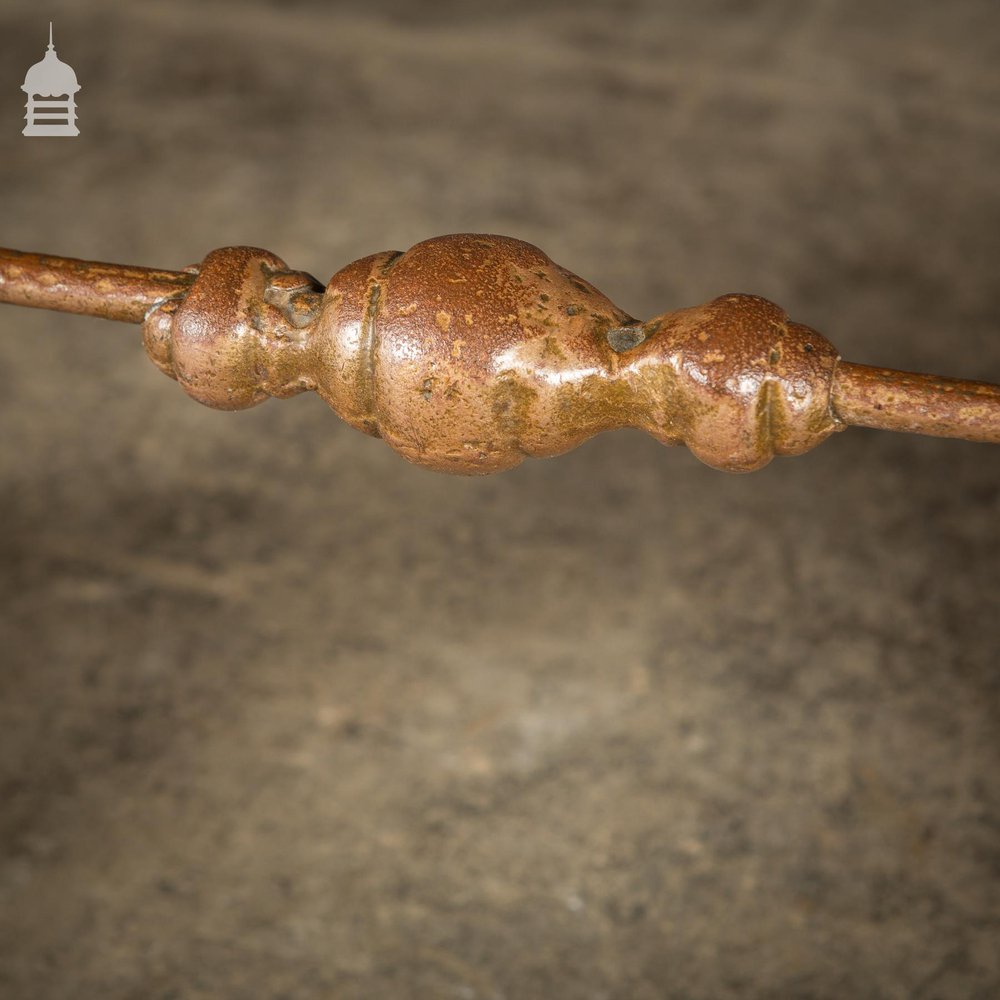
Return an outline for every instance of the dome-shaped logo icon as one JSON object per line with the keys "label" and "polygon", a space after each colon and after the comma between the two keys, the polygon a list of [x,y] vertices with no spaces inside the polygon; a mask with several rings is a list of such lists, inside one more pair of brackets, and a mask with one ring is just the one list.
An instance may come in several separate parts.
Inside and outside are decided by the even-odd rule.
{"label": "dome-shaped logo icon", "polygon": [[77,136],[75,95],[81,88],[73,69],[58,58],[52,39],[52,23],[50,22],[49,42],[44,58],[30,67],[21,88],[28,96],[26,107],[26,125],[22,133],[27,136]]}

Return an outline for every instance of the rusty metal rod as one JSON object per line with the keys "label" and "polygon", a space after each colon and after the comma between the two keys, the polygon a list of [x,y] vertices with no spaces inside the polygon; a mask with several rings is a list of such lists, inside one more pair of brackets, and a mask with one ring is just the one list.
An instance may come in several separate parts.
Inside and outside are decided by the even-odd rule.
{"label": "rusty metal rod", "polygon": [[842,362],[836,368],[831,397],[832,404],[840,419],[851,425],[1000,444],[1000,386],[992,384],[932,375],[912,373]]}
{"label": "rusty metal rod", "polygon": [[149,309],[162,300],[187,290],[194,281],[194,273],[170,271],[101,263],[0,248],[0,302],[96,316],[131,323],[141,323]]}
{"label": "rusty metal rod", "polygon": [[736,472],[764,466],[775,455],[800,454],[849,424],[1000,444],[1000,386],[846,363],[823,335],[790,319],[779,306],[757,296],[736,294],[641,322],[625,314],[594,288],[527,243],[497,235],[458,234],[424,241],[406,252],[377,253],[344,267],[325,287],[265,250],[238,246],[211,252],[199,267],[170,271],[99,263],[0,249],[0,302],[81,313],[141,324],[149,357],[198,401],[220,409],[236,409],[314,389],[351,425],[384,439],[407,459],[438,470],[477,475],[513,467],[526,456],[559,455],[606,428],[639,427],[666,444],[685,444],[708,465]]}

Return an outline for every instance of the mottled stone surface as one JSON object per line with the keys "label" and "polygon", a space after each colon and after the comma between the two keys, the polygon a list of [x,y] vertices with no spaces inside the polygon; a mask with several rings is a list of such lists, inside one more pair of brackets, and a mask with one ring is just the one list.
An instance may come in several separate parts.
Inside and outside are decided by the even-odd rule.
{"label": "mottled stone surface", "polygon": [[[200,408],[144,358],[138,327],[0,308],[0,994],[5,998],[461,998],[991,998],[1000,994],[1000,641],[1000,448],[853,430],[748,477],[727,477],[637,432],[613,432],[566,456],[482,480],[423,472],[335,419],[315,396],[230,414]],[[743,290],[765,295],[828,336],[853,361],[1000,381],[999,15],[995,3],[570,3],[217,3],[12,2],[0,7],[0,244],[174,268],[226,243],[260,245],[324,279],[352,258],[452,231],[497,231],[532,241],[637,317]],[[23,139],[21,75],[43,53],[51,15],[58,51],[80,78],[78,140]]]}

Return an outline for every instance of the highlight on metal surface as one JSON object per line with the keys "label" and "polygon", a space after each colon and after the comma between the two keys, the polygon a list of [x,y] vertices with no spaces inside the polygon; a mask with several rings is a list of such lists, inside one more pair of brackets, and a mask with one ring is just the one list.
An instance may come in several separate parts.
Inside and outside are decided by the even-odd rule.
{"label": "highlight on metal surface", "polygon": [[199,266],[172,271],[113,265],[0,249],[0,302],[73,312],[142,324],[145,348],[152,361],[196,400],[218,409],[239,409],[313,389],[349,424],[386,442],[411,462],[449,473],[484,474],[514,467],[526,457],[557,456],[603,430],[636,426],[665,444],[686,444],[699,459],[716,468],[739,472],[761,468],[775,455],[799,455],[849,424],[1000,444],[1000,385],[850,364],[819,332],[791,320],[779,306],[755,295],[733,294],[642,322],[625,314],[589,283],[551,261],[540,249],[516,239],[492,235],[458,234],[427,240],[404,252],[380,252],[347,265],[325,286],[265,250],[237,246],[212,251]]}

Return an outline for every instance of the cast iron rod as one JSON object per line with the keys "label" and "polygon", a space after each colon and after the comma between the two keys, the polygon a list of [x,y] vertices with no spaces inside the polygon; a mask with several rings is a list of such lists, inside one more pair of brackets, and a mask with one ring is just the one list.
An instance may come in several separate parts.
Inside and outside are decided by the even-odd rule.
{"label": "cast iron rod", "polygon": [[193,282],[194,274],[190,273],[102,263],[0,248],[0,302],[88,315],[131,323],[141,323],[150,308],[167,298],[187,290]]}
{"label": "cast iron rod", "polygon": [[848,424],[1000,444],[1000,385],[845,363],[827,340],[760,296],[734,294],[642,322],[625,314],[588,283],[560,267],[532,245],[501,236],[458,234],[424,241],[405,252],[377,253],[345,267],[324,287],[267,251],[240,246],[213,251],[196,269],[166,271],[0,249],[0,302],[78,313],[142,324],[145,347],[152,360],[198,401],[220,409],[237,409],[312,389],[353,426],[384,439],[409,460],[443,471],[476,474],[514,467],[526,456],[558,455],[603,429],[641,427],[665,444],[685,443],[700,459],[717,468],[743,472],[762,467],[776,454],[800,454]]}

